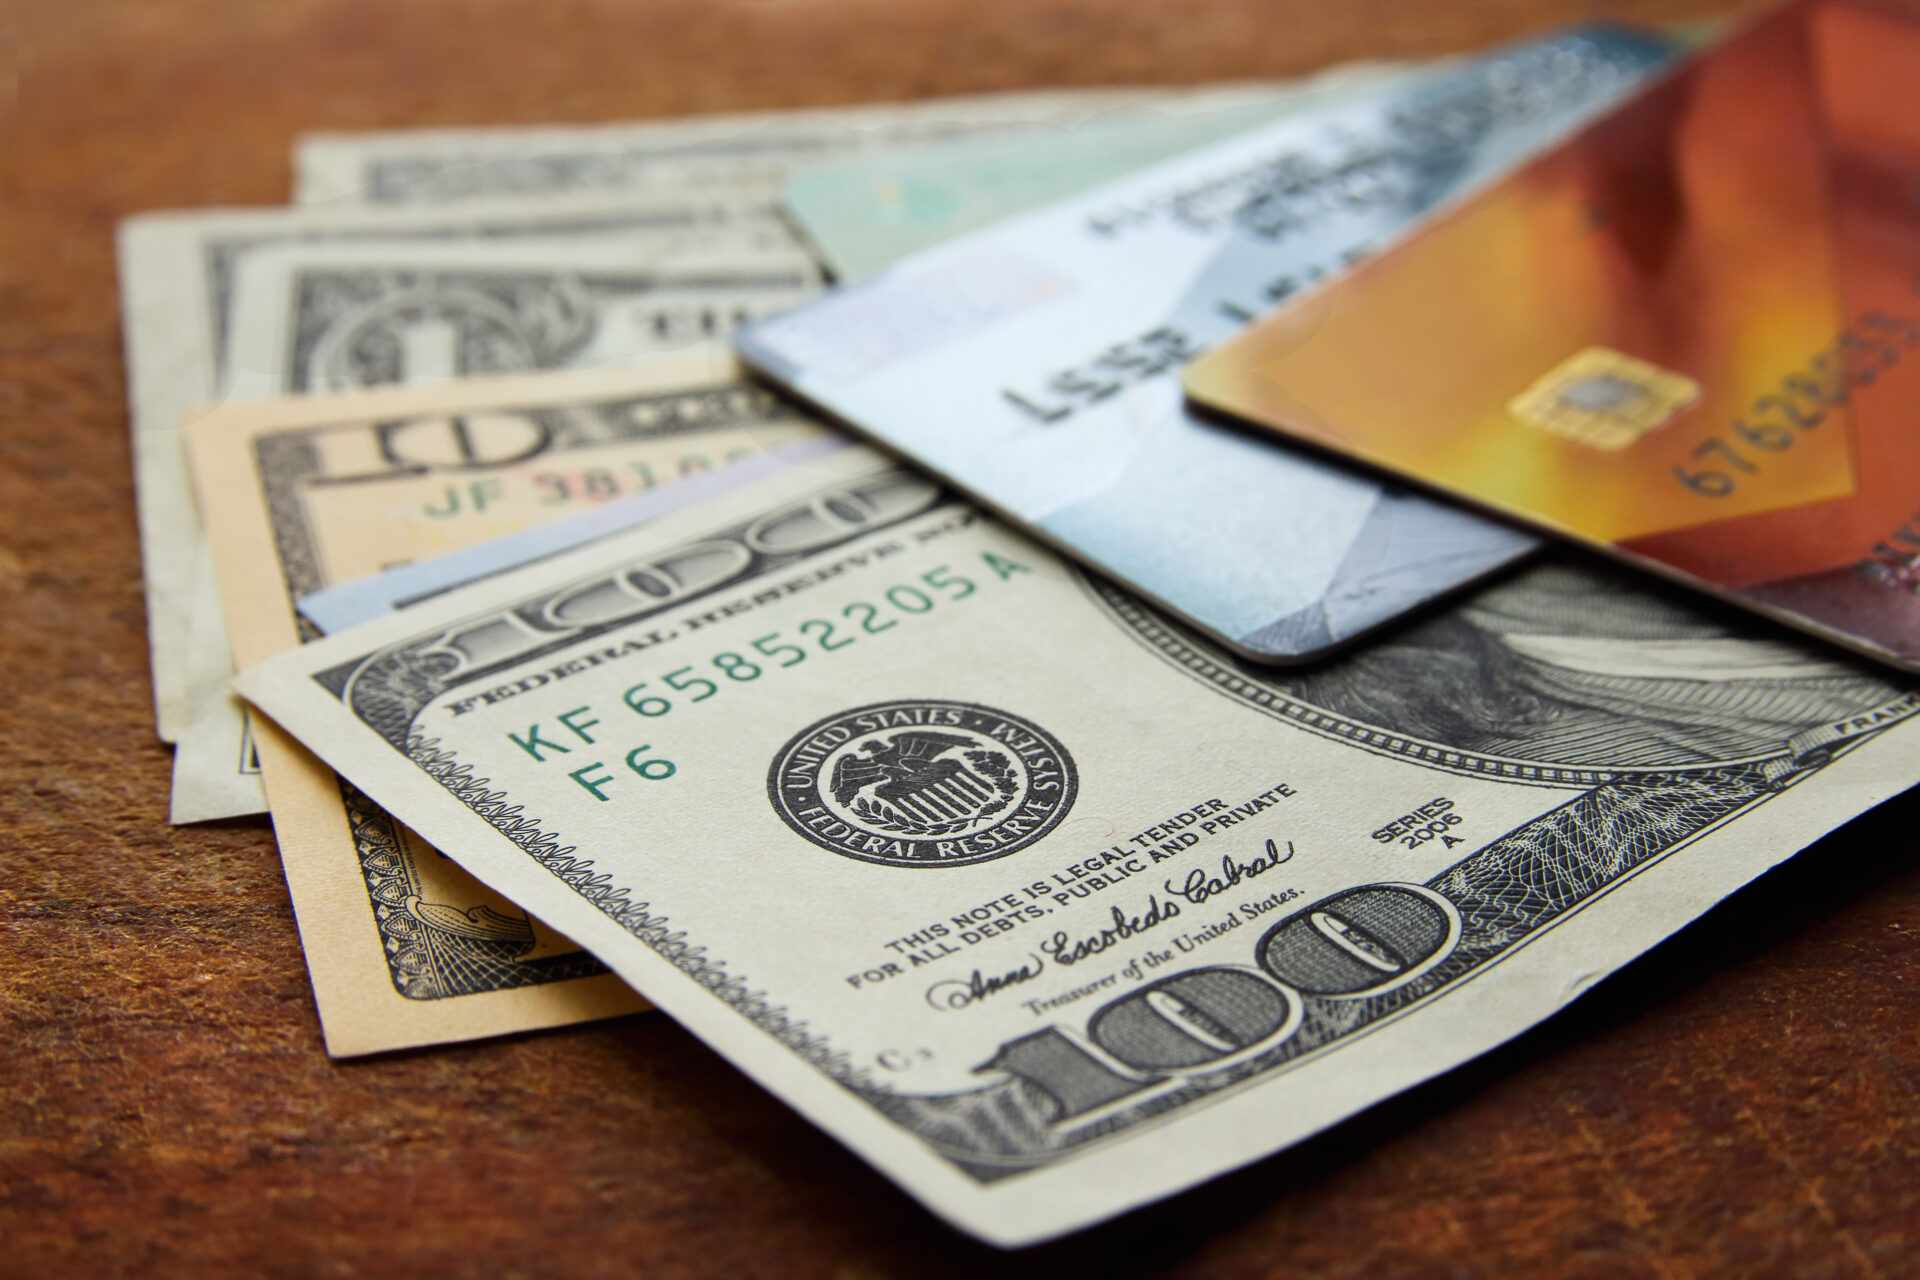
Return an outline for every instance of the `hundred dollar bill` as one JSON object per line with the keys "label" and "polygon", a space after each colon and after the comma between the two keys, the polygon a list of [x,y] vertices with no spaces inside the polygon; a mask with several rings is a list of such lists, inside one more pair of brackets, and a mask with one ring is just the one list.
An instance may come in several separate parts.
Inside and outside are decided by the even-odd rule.
{"label": "hundred dollar bill", "polygon": [[[224,397],[243,399],[455,376],[606,364],[646,351],[684,348],[749,316],[783,308],[818,288],[818,270],[804,253],[724,236],[492,241],[372,242],[261,250],[241,262],[227,306],[235,336],[271,346],[243,348],[239,364],[224,363]],[[193,767],[199,759],[230,760],[244,728],[223,688],[233,669],[219,644],[190,647],[183,662],[191,719],[178,737],[215,740],[210,753],[198,741],[176,761],[175,808],[178,822],[259,810],[259,797],[234,788],[235,774]],[[275,286],[312,285],[308,292],[273,300],[286,305],[262,310],[250,281],[269,270]],[[282,363],[265,371],[247,363],[255,349]],[[286,268],[291,261],[332,272],[303,277]],[[157,447],[178,451],[171,436]]]}
{"label": "hundred dollar bill", "polygon": [[1388,89],[1416,73],[1411,65],[1353,62],[1292,82],[1119,109],[1077,125],[957,139],[934,146],[858,155],[801,169],[782,188],[785,206],[832,271],[842,281],[862,279],[914,252],[1122,176],[1128,172],[1347,95]]}
{"label": "hundred dollar bill", "polygon": [[1458,509],[1386,487],[1352,470],[1203,419],[1183,405],[1177,370],[1266,310],[1605,111],[1662,63],[1667,46],[1622,29],[1594,26],[1523,44],[1407,82],[1298,113],[910,257],[877,277],[743,331],[737,345],[749,363],[805,399],[945,477],[1035,534],[1081,557],[1257,661],[1300,663],[1528,554],[1534,540]]}
{"label": "hundred dollar bill", "polygon": [[291,733],[472,872],[574,938],[747,1072],[962,1229],[1007,1246],[1075,1229],[1253,1160],[1517,1035],[1777,861],[1920,777],[1920,691],[1583,563],[1544,563],[1329,664],[1297,671],[1255,669],[875,454],[855,470],[847,453],[830,478],[797,469],[643,528],[322,640],[242,674],[237,687]]}
{"label": "hundred dollar bill", "polygon": [[[236,656],[254,663],[310,636],[293,609],[298,596],[416,557],[542,524],[624,493],[646,492],[739,458],[821,437],[820,428],[762,390],[725,380],[732,363],[723,351],[664,357],[658,366],[630,372],[546,375],[222,407],[189,428]],[[628,991],[563,936],[486,889],[290,742],[264,725],[257,748],[329,1051],[348,1055],[557,1024],[640,1008]]]}
{"label": "hundred dollar bill", "polygon": [[619,191],[648,187],[763,184],[772,193],[791,168],[836,157],[884,152],[971,137],[1006,136],[1073,125],[1110,112],[1151,105],[1171,107],[1189,100],[1213,106],[1265,91],[1262,85],[1183,88],[1129,87],[964,95],[907,103],[743,113],[584,126],[511,126],[305,135],[294,148],[295,200],[300,203],[440,204],[493,197]]}

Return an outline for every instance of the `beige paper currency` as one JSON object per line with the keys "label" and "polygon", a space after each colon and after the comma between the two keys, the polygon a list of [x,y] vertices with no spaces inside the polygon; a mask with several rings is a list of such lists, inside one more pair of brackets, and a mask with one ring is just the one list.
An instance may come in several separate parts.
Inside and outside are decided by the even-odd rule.
{"label": "beige paper currency", "polygon": [[1255,672],[876,455],[854,470],[845,455],[832,478],[792,471],[638,530],[341,633],[242,675],[240,691],[486,882],[562,928],[731,1060],[959,1227],[1005,1245],[1069,1231],[1242,1165],[1455,1065],[1530,1027],[1775,863],[1920,777],[1920,692],[1895,676],[1771,637],[1613,572],[1548,562],[1342,659],[1299,672]]}
{"label": "beige paper currency", "polygon": [[771,192],[796,167],[833,159],[1073,125],[1127,109],[1217,109],[1273,90],[1259,83],[1188,88],[1134,87],[1037,91],[956,96],[906,103],[743,113],[584,126],[520,126],[309,134],[295,148],[295,199],[298,204],[444,204],[477,199],[759,183]]}
{"label": "beige paper currency", "polygon": [[[621,373],[559,374],[221,407],[188,429],[236,656],[252,663],[299,643],[303,632],[292,602],[312,590],[500,533],[511,532],[818,433],[819,428],[761,390],[717,384],[732,365],[723,352],[699,351],[662,359],[656,367]],[[260,726],[258,754],[330,1053],[348,1055],[568,1023],[644,1007],[627,988],[560,934],[479,884],[270,726]]]}

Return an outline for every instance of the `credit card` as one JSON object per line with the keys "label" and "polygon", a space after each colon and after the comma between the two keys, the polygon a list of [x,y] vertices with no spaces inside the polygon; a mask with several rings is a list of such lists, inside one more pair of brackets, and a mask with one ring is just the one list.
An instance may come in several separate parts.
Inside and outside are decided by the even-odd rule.
{"label": "credit card", "polygon": [[1306,660],[1524,555],[1535,543],[1515,530],[1380,484],[1347,468],[1202,420],[1183,406],[1176,374],[1188,358],[1231,335],[1291,291],[1332,273],[1432,210],[1502,174],[1617,102],[1668,56],[1665,43],[1617,27],[1576,28],[1263,126],[908,258],[875,278],[735,335],[747,362],[798,395],[937,473],[1002,515],[1158,602],[1245,657],[1274,663]]}
{"label": "credit card", "polygon": [[1573,137],[1349,274],[1306,295],[1188,368],[1184,383],[1194,402],[1341,453],[1633,562],[1891,664],[1920,672],[1920,135],[1907,92],[1920,75],[1920,25],[1912,11],[1862,0],[1803,0],[1766,13]]}

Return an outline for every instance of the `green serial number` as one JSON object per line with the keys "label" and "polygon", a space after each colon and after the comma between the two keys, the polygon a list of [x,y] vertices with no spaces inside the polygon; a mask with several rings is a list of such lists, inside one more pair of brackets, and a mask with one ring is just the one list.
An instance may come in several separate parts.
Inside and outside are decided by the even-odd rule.
{"label": "green serial number", "polygon": [[[621,696],[626,707],[643,718],[658,719],[683,706],[709,701],[730,685],[752,683],[770,672],[799,666],[811,657],[852,647],[863,636],[879,636],[916,617],[978,594],[981,581],[959,574],[949,565],[941,565],[920,574],[915,581],[886,587],[873,600],[857,600],[840,607],[837,619],[814,617],[798,623],[791,638],[779,630],[748,641],[749,652],[725,650],[628,687]],[[631,774],[648,781],[664,780],[678,771],[673,763],[655,754],[649,742],[626,753],[625,763]],[[544,735],[538,722],[524,734],[508,732],[507,738],[541,764],[549,761],[549,753],[568,756],[575,749]],[[602,761],[569,772],[569,776],[598,800],[609,801],[605,788],[618,778]],[[587,706],[561,713],[556,720],[577,739],[591,746],[598,741],[589,731],[601,723]],[[1033,572],[1028,566],[989,551],[979,557],[994,582]]]}
{"label": "green serial number", "polygon": [[[918,584],[892,585],[879,594],[881,603],[854,601],[840,608],[840,622],[819,618],[805,620],[796,627],[800,643],[784,640],[781,632],[769,633],[748,643],[765,665],[737,651],[721,651],[705,663],[726,682],[743,683],[757,680],[769,667],[788,668],[799,665],[809,657],[808,641],[815,652],[824,653],[848,648],[862,635],[879,635],[896,627],[907,617],[930,613],[938,604],[966,599],[977,592],[978,584],[944,564],[919,575]],[[659,676],[660,683],[684,697],[682,703],[699,703],[717,695],[723,683],[696,672],[706,668],[691,663]],[[623,702],[638,714],[652,719],[672,712],[676,701],[652,690],[658,687],[644,680],[624,691]],[[1025,565],[985,552],[982,558],[1000,580],[1029,571]]]}

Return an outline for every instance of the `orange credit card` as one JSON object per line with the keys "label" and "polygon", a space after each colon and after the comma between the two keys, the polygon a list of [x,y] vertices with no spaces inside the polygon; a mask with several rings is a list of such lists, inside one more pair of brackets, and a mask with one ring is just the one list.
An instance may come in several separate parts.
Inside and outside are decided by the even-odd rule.
{"label": "orange credit card", "polygon": [[1920,10],[1857,0],[1803,0],[1769,11],[1549,153],[1187,367],[1184,387],[1197,404],[1338,452],[1626,559],[1879,659],[1920,672],[1920,105]]}

